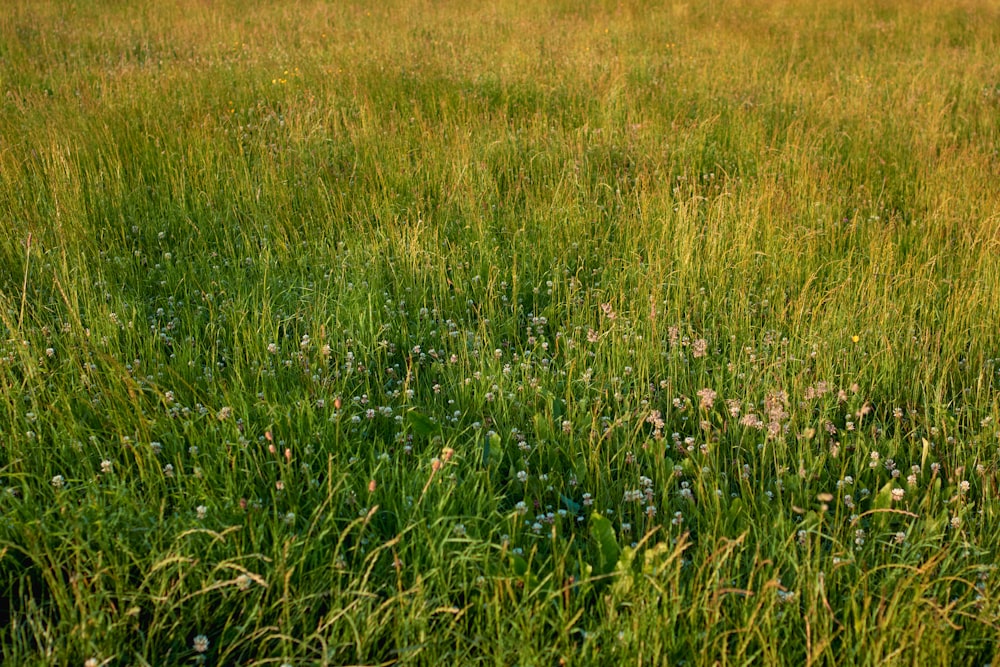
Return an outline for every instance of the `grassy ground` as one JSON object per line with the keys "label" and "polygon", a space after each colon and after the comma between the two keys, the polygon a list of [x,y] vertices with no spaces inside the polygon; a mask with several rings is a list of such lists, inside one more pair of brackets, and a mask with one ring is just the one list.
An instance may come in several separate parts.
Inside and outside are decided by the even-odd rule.
{"label": "grassy ground", "polygon": [[15,665],[318,664],[984,664],[999,659],[1000,262],[1000,7],[991,0],[756,2],[407,2],[106,2],[13,0],[0,9],[0,622],[0,658]]}

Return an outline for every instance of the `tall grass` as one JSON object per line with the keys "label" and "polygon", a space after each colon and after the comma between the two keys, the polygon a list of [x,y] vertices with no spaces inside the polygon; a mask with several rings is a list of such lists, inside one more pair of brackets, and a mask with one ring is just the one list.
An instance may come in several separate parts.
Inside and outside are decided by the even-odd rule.
{"label": "tall grass", "polygon": [[901,664],[985,664],[998,659],[998,514],[1000,290],[1000,9],[994,1],[628,2],[459,3],[88,2],[13,0],[0,9],[0,636],[0,657],[8,664]]}

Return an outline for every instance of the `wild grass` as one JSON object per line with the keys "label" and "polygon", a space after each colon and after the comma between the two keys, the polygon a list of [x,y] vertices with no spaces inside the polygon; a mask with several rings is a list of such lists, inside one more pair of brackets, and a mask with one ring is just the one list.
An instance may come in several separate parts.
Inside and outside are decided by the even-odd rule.
{"label": "wild grass", "polygon": [[986,664],[998,660],[1000,262],[1000,7],[993,1],[494,2],[474,8],[459,2],[94,2],[12,0],[0,10],[0,657],[7,664],[501,664]]}

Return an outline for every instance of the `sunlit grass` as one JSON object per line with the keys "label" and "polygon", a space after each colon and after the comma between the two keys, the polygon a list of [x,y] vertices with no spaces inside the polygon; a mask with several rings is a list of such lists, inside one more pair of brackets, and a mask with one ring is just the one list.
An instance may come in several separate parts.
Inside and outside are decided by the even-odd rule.
{"label": "sunlit grass", "polygon": [[1000,9],[992,2],[493,3],[475,10],[460,3],[22,2],[0,8],[0,659],[9,664],[778,664],[986,664],[998,659],[998,362],[1000,351]]}

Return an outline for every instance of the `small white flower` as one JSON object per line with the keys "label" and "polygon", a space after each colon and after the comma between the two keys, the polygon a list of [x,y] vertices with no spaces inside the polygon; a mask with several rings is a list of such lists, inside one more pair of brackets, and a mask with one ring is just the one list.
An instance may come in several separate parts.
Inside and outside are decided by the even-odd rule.
{"label": "small white flower", "polygon": [[206,518],[208,509],[205,505],[200,505],[196,507],[196,513],[198,520],[202,520]]}
{"label": "small white flower", "polygon": [[61,489],[65,484],[65,478],[61,475],[55,475],[51,480],[51,485],[57,489]]}
{"label": "small white flower", "polygon": [[113,471],[113,465],[112,461],[108,460],[102,460],[101,465],[101,472],[104,474],[111,474]]}
{"label": "small white flower", "polygon": [[206,635],[202,635],[198,635],[194,638],[192,646],[195,651],[199,653],[205,653],[209,649],[210,642]]}

